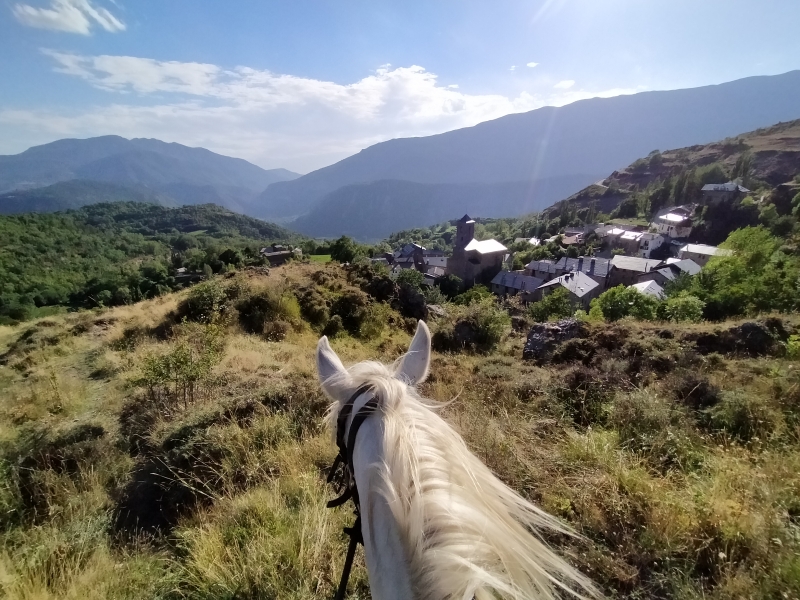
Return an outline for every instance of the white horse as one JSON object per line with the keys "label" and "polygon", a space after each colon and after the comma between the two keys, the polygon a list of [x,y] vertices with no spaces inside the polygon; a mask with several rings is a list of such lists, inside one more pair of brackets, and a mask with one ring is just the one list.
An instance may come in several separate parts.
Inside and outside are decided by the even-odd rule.
{"label": "white horse", "polygon": [[360,498],[363,539],[371,593],[374,600],[487,600],[499,598],[514,600],[561,597],[563,591],[576,596],[596,596],[596,591],[588,579],[558,556],[536,535],[539,528],[574,535],[572,531],[504,485],[466,446],[461,436],[436,413],[439,404],[419,396],[413,386],[427,377],[430,361],[430,331],[421,320],[407,354],[390,367],[377,362],[363,362],[346,369],[324,336],[317,345],[317,365],[322,388],[333,402],[327,420],[335,431],[339,411],[363,385],[371,388],[354,399],[352,416],[373,397],[379,406],[361,425],[351,452],[354,478]]}

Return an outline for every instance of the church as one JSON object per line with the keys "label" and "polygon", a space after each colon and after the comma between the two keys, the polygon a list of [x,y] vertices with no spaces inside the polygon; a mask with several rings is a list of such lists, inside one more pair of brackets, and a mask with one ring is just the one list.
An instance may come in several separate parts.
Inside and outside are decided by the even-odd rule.
{"label": "church", "polygon": [[504,257],[508,253],[508,249],[502,244],[494,239],[479,241],[474,238],[475,221],[465,214],[456,224],[457,228],[455,244],[452,257],[448,261],[448,273],[459,277],[463,282],[466,289],[478,284],[489,284],[495,275],[502,269]]}

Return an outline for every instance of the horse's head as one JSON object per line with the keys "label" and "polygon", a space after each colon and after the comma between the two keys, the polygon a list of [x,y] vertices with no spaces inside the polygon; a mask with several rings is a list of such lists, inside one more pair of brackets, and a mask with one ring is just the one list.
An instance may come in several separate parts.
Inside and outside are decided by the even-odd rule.
{"label": "horse's head", "polygon": [[[363,375],[370,372],[382,371],[377,363],[362,363],[366,368],[360,369],[358,364],[348,371],[332,348],[325,335],[318,341],[316,359],[319,378],[323,391],[332,399],[341,403],[347,401],[362,383]],[[383,373],[391,376],[395,379],[412,386],[424,381],[429,372],[431,348],[431,337],[429,329],[423,321],[419,321],[416,332],[410,344],[408,352],[399,359],[388,369],[384,367]]]}

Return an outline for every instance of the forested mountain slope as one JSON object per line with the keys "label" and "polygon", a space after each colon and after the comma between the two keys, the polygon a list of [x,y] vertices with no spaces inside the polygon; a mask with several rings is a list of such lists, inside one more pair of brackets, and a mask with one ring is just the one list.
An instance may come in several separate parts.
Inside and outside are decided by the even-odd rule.
{"label": "forested mountain slope", "polygon": [[52,214],[25,214],[0,217],[0,319],[24,320],[48,307],[87,307],[128,303],[162,294],[181,285],[174,277],[176,268],[185,267],[198,273],[224,271],[227,264],[241,265],[248,261],[259,263],[258,248],[274,241],[288,242],[299,241],[299,236],[276,225],[234,213],[213,205],[204,205],[167,208],[155,205],[129,202],[95,204],[78,210]]}
{"label": "forested mountain slope", "polygon": [[247,212],[249,204],[256,195],[272,183],[291,179],[299,175],[283,169],[265,170],[244,160],[220,155],[202,148],[194,148],[153,139],[127,139],[117,136],[104,136],[88,139],[65,139],[34,147],[16,155],[0,156],[0,192],[43,187],[56,183],[76,179],[107,182],[125,186],[144,187],[174,199],[176,204],[195,204],[215,202],[241,212]]}
{"label": "forested mountain slope", "polygon": [[[271,218],[283,218],[305,214],[326,201],[326,196],[345,186],[388,179],[428,184],[486,184],[541,181],[554,178],[570,182],[573,192],[657,148],[674,148],[709,142],[782,121],[800,118],[800,70],[777,76],[753,77],[719,85],[680,90],[649,92],[604,99],[598,98],[576,102],[559,108],[548,107],[521,114],[510,115],[471,127],[429,137],[398,139],[374,145],[344,160],[294,180],[270,185],[259,198],[258,215]],[[565,196],[565,190],[555,188],[541,191],[530,202],[520,202],[518,210],[505,216],[543,208]],[[383,212],[376,226],[392,222],[393,212]],[[401,206],[410,197],[398,195],[393,198],[394,206]]]}

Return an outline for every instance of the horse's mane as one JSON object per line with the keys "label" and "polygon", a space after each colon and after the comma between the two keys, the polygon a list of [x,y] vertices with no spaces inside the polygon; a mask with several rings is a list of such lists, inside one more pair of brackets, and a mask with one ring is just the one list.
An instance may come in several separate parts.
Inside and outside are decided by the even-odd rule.
{"label": "horse's mane", "polygon": [[[467,447],[463,439],[436,411],[443,405],[417,395],[415,390],[396,378],[394,369],[377,362],[363,362],[326,382],[326,386],[340,386],[342,393],[336,397],[347,397],[345,387],[371,385],[384,417],[384,442],[383,489],[377,491],[385,496],[399,526],[408,555],[415,597],[421,600],[469,600],[557,598],[561,590],[578,596],[596,594],[590,581],[562,559],[541,540],[538,531],[544,529],[569,535],[574,532],[503,484]],[[341,403],[337,402],[330,407],[328,423],[334,431]]]}

